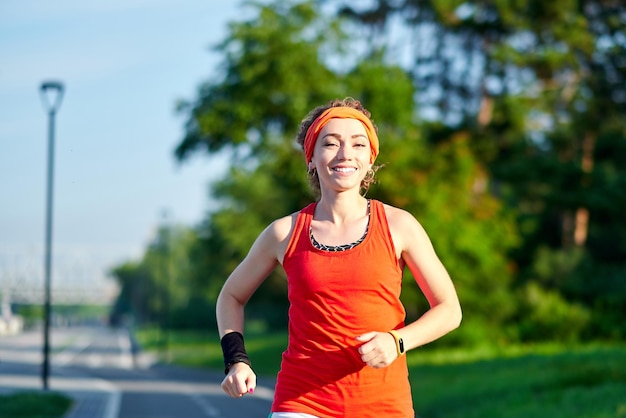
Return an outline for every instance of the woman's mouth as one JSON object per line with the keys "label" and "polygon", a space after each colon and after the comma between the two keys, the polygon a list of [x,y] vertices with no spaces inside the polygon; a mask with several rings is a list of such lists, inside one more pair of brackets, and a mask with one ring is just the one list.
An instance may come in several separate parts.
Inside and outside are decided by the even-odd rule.
{"label": "woman's mouth", "polygon": [[354,167],[334,167],[332,170],[339,173],[348,174],[355,172],[356,172],[357,169]]}

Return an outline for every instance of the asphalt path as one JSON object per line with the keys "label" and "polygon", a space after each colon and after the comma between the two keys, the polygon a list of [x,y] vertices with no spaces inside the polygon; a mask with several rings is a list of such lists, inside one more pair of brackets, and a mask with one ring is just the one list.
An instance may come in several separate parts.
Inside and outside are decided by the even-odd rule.
{"label": "asphalt path", "polygon": [[[273,393],[273,380],[261,380],[253,395],[247,395],[240,399],[233,399],[225,395],[219,386],[224,373],[158,364],[145,354],[134,353],[128,333],[123,329],[113,329],[103,326],[97,327],[51,329],[51,372],[48,385],[51,390],[64,392],[73,397],[76,401],[67,418],[252,418],[264,418],[268,415]],[[32,331],[13,336],[0,336],[0,392],[42,388],[41,370],[42,358],[42,331]]]}

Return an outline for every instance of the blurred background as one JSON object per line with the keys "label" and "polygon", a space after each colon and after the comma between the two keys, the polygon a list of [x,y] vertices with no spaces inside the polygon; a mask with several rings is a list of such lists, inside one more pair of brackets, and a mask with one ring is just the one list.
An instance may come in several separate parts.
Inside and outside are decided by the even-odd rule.
{"label": "blurred background", "polygon": [[[154,321],[178,327],[195,327],[210,324],[214,300],[225,278],[246,253],[254,238],[272,219],[298,210],[310,200],[301,155],[293,141],[299,122],[311,108],[334,97],[352,96],[361,99],[372,113],[382,135],[381,163],[386,164],[369,196],[409,210],[424,224],[458,288],[465,314],[464,326],[441,343],[472,344],[555,340],[560,341],[619,340],[625,336],[626,274],[626,170],[622,162],[626,160],[626,10],[620,2],[528,2],[520,3],[380,1],[353,3],[337,1],[309,2],[277,1],[245,7],[248,17],[233,19],[215,51],[218,59],[211,76],[200,77],[197,92],[178,103],[178,114],[185,119],[184,131],[176,137],[172,159],[183,165],[199,156],[207,167],[218,158],[227,161],[228,170],[210,183],[209,210],[193,224],[179,224],[164,218],[141,256],[111,269],[121,290],[113,306],[112,315],[141,323]],[[247,313],[273,328],[286,326],[286,286],[279,268],[257,293]],[[427,307],[409,276],[403,296],[410,317],[418,317]]]}
{"label": "blurred background", "polygon": [[[58,116],[54,206],[53,311],[59,314],[86,299],[108,323],[161,330],[215,330],[215,299],[226,277],[245,255],[257,234],[272,220],[298,210],[311,201],[302,155],[294,140],[299,123],[309,110],[334,98],[356,97],[370,110],[381,136],[380,170],[368,196],[409,210],[422,222],[455,283],[465,312],[462,327],[435,344],[441,347],[471,347],[542,343],[622,342],[626,334],[626,68],[626,6],[620,0],[486,1],[377,0],[357,2],[336,0],[236,2],[111,1],[96,5],[66,0],[49,4],[31,0],[4,2],[0,8],[0,196],[0,292],[12,311],[37,319],[43,281],[43,256],[46,114],[37,95],[40,82],[50,77],[64,81],[67,89]],[[284,273],[278,268],[255,294],[246,311],[252,325],[263,332],[285,331],[287,303]],[[418,317],[428,306],[408,273],[402,294],[410,321]]]}
{"label": "blurred background", "polygon": [[219,57],[211,48],[227,34],[227,22],[237,16],[237,4],[186,0],[184,7],[173,1],[114,1],[89,4],[68,0],[52,3],[33,1],[7,1],[0,4],[0,140],[3,146],[0,158],[0,293],[15,303],[40,303],[43,291],[48,115],[39,92],[40,83],[51,79],[65,84],[65,94],[56,115],[54,188],[52,285],[55,304],[88,300],[99,305],[110,305],[117,293],[117,285],[109,272],[116,264],[139,258],[163,219],[191,226],[199,222],[212,203],[208,196],[208,183],[224,171],[227,162],[220,158],[190,161],[183,166],[174,159],[172,151],[184,132],[184,117],[176,111],[176,102],[193,95],[199,81],[216,73]]}

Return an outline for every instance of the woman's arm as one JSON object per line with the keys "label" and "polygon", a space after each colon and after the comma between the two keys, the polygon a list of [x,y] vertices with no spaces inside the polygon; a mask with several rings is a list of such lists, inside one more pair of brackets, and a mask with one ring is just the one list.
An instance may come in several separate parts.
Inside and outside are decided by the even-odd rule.
{"label": "woman's arm", "polygon": [[[291,223],[290,216],[276,221],[269,226],[257,237],[248,254],[229,276],[224,285],[217,299],[216,311],[218,330],[221,338],[233,332],[243,333],[244,327],[244,308],[251,296],[277,265],[282,256],[289,234]],[[236,362],[228,368],[226,377],[222,383],[223,390],[232,397],[236,398],[253,391],[256,384],[256,376],[249,365],[242,362]]]}
{"label": "woman's arm", "polygon": [[255,291],[277,265],[277,261],[272,252],[273,242],[271,233],[266,229],[259,236],[244,259],[229,276],[218,296],[216,310],[218,328],[220,337],[230,332],[236,331],[242,333],[244,328],[244,307]]}
{"label": "woman's arm", "polygon": [[453,284],[445,268],[435,252],[431,242],[424,229],[412,215],[405,211],[385,204],[386,214],[397,256],[408,266],[429,303],[430,309],[415,321],[396,331],[394,337],[386,330],[374,331],[357,337],[357,340],[364,343],[359,349],[363,361],[371,367],[378,368],[389,366],[399,355],[399,347],[396,343],[396,337],[401,339],[404,352],[436,340],[459,326],[462,315],[460,304]]}
{"label": "woman's arm", "polygon": [[396,247],[405,263],[412,273],[429,303],[430,307],[419,319],[397,331],[403,339],[406,350],[418,347],[438,339],[459,326],[462,317],[462,313],[458,297],[452,281],[449,275],[434,249],[430,239],[421,224],[409,213],[400,209],[389,207],[390,226]]}

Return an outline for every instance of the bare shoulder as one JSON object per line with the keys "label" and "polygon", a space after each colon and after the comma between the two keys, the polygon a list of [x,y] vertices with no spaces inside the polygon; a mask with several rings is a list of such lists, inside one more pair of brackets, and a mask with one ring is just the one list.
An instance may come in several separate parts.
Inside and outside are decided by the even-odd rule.
{"label": "bare shoulder", "polygon": [[403,209],[399,208],[386,204],[384,204],[385,213],[389,226],[393,229],[401,229],[409,227],[421,227],[421,226],[415,217],[409,212]]}
{"label": "bare shoulder", "polygon": [[263,231],[258,239],[263,246],[271,251],[273,256],[280,262],[282,263],[282,259],[287,247],[297,219],[298,212],[279,218],[274,221]]}
{"label": "bare shoulder", "polygon": [[401,250],[406,250],[409,245],[429,240],[424,229],[414,215],[403,209],[386,204],[384,204],[385,213],[388,225],[396,247]]}
{"label": "bare shoulder", "polygon": [[272,236],[276,242],[282,242],[289,239],[291,233],[294,227],[298,214],[297,212],[286,216],[279,218],[274,221],[268,226],[264,232]]}

